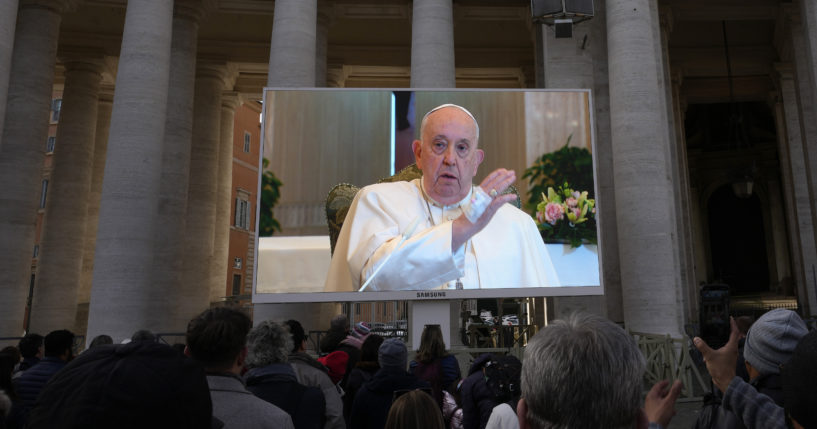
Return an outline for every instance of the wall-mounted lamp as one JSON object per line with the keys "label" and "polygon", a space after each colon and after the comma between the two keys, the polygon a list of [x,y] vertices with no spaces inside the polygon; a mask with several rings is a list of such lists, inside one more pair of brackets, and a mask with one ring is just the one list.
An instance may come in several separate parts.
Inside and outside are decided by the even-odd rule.
{"label": "wall-mounted lamp", "polygon": [[572,38],[573,25],[589,19],[594,16],[593,0],[531,0],[531,9],[533,21],[539,23],[543,23],[554,27],[555,35],[556,38]]}
{"label": "wall-mounted lamp", "polygon": [[753,187],[753,180],[749,175],[744,178],[736,181],[732,183],[732,187],[733,191],[738,198],[745,199],[752,197]]}

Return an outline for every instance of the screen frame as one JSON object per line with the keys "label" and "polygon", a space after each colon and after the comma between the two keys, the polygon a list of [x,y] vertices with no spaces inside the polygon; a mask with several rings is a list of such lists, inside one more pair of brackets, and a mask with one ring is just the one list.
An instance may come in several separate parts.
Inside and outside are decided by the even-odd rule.
{"label": "screen frame", "polygon": [[[604,209],[599,193],[596,124],[592,89],[500,88],[354,88],[264,87],[263,92],[260,151],[258,165],[259,177],[256,195],[253,273],[252,278],[252,303],[257,304],[344,302],[368,302],[406,300],[434,300],[537,297],[593,296],[604,295],[604,282],[603,237],[600,218]],[[262,165],[268,142],[266,125],[268,104],[267,99],[270,91],[405,91],[420,92],[424,91],[449,92],[578,92],[587,94],[592,160],[597,213],[597,239],[599,279],[599,286],[564,286],[452,290],[419,290],[348,292],[282,292],[270,293],[257,291],[260,237],[259,232]]]}

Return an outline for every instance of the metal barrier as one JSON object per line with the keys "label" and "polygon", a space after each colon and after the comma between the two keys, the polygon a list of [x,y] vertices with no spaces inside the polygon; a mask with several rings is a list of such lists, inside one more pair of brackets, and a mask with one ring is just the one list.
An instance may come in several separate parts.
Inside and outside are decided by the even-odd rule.
{"label": "metal barrier", "polygon": [[[176,343],[181,344],[186,344],[186,333],[156,333],[157,342],[163,343],[171,346]],[[175,337],[178,339],[175,341],[168,341],[171,337]]]}
{"label": "metal barrier", "polygon": [[636,339],[638,346],[645,358],[646,362],[645,380],[649,386],[662,380],[681,380],[684,385],[681,395],[687,398],[695,398],[695,387],[693,383],[697,383],[700,393],[709,390],[709,384],[705,382],[689,353],[689,342],[686,338],[676,339],[667,334],[662,335],[634,332],[629,333]]}

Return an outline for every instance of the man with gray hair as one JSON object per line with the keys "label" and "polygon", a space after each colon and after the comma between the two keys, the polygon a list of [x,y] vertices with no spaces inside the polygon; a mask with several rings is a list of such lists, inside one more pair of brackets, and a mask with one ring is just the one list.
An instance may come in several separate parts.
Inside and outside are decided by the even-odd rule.
{"label": "man with gray hair", "polygon": [[331,319],[329,329],[320,341],[320,354],[327,354],[337,350],[341,343],[349,333],[350,323],[346,315],[342,314],[338,314]]}
{"label": "man with gray hair", "polygon": [[249,370],[245,376],[247,389],[257,396],[281,408],[290,415],[296,429],[320,429],[324,427],[325,403],[323,394],[319,388],[301,385],[297,380],[295,372],[288,362],[288,356],[293,346],[292,336],[285,325],[270,321],[265,321],[252,329],[247,337],[248,354],[245,362]]}
{"label": "man with gray hair", "polygon": [[240,376],[244,368],[247,351],[245,340],[252,325],[250,318],[243,312],[237,309],[226,307],[219,307],[206,310],[189,322],[186,334],[187,345],[184,353],[203,366],[207,374],[207,379],[213,406],[213,415],[222,421],[227,428],[238,428],[243,427],[293,429],[293,424],[290,416],[278,407],[251,394],[246,388]]}
{"label": "man with gray hair", "polygon": [[575,313],[562,320],[555,320],[532,338],[525,349],[521,380],[522,394],[517,410],[521,429],[572,428],[629,428],[644,427],[657,428],[666,427],[674,413],[674,405],[682,386],[679,380],[667,391],[668,382],[657,383],[648,393],[642,411],[641,399],[645,360],[632,337],[612,322],[595,315]]}
{"label": "man with gray hair", "polygon": [[477,187],[472,183],[485,154],[478,148],[479,128],[476,119],[466,108],[452,104],[444,104],[429,111],[422,120],[419,139],[412,144],[417,166],[423,173],[420,179],[370,185],[360,190],[351,205],[338,238],[325,286],[325,291],[470,289],[559,286],[559,282],[551,260],[535,224],[530,216],[508,203],[515,200],[515,195],[502,193],[516,180],[515,172],[501,168],[494,170]]}

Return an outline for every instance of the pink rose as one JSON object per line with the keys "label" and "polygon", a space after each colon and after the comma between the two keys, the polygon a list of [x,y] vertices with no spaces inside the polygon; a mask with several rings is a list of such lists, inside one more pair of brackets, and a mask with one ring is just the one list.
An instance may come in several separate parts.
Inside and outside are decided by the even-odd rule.
{"label": "pink rose", "polygon": [[578,203],[577,199],[572,197],[568,198],[567,198],[565,202],[566,203],[568,207],[576,207]]}
{"label": "pink rose", "polygon": [[558,220],[562,219],[564,214],[564,210],[561,204],[551,202],[546,205],[545,210],[545,220],[552,225],[555,225]]}

